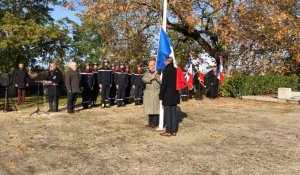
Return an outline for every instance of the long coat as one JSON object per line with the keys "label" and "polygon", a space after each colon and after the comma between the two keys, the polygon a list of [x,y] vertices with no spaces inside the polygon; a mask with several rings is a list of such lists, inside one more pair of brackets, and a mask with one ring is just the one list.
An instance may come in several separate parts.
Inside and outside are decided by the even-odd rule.
{"label": "long coat", "polygon": [[61,92],[61,87],[63,82],[63,78],[62,73],[57,67],[52,73],[50,70],[46,79],[47,80],[51,81],[57,85],[52,85],[48,86],[48,95],[51,96],[60,96]]}
{"label": "long coat", "polygon": [[20,70],[21,69],[17,69],[15,72],[15,74],[14,83],[18,85],[17,89],[18,88],[26,88],[26,84],[28,84],[28,71],[24,69]]}
{"label": "long coat", "polygon": [[180,91],[176,90],[176,69],[173,65],[172,63],[167,65],[163,73],[162,83],[160,88],[159,99],[161,99],[164,106],[171,106],[179,104],[180,101],[179,92]]}
{"label": "long coat", "polygon": [[80,84],[79,73],[75,71],[70,68],[69,68],[65,76],[65,85],[68,93],[69,92],[74,93],[78,93],[82,92],[80,90]]}
{"label": "long coat", "polygon": [[150,114],[159,114],[160,112],[159,98],[160,84],[161,83],[160,79],[160,75],[156,74],[155,79],[153,80],[151,80],[151,75],[150,71],[147,71],[144,75],[142,79],[146,86],[145,87],[143,101],[143,105],[144,113],[149,115]]}

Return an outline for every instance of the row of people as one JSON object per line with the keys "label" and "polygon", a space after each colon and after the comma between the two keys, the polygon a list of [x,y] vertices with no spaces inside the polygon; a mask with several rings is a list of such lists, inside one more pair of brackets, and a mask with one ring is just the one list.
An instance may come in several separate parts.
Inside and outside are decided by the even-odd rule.
{"label": "row of people", "polygon": [[[101,108],[109,108],[112,104],[116,103],[118,107],[125,106],[126,99],[130,96],[130,91],[132,87],[134,90],[134,99],[136,105],[141,105],[144,86],[142,79],[143,76],[141,67],[137,66],[137,73],[129,73],[129,67],[125,67],[124,63],[119,63],[119,68],[117,71],[114,65],[109,66],[108,60],[104,60],[103,65],[98,71],[96,63],[91,70],[89,63],[85,65],[85,70],[79,73],[77,71],[77,64],[74,62],[71,63],[65,77],[65,84],[68,94],[68,112],[73,114],[76,97],[79,93],[82,93],[82,101],[83,109],[89,108],[89,105],[94,106],[99,92],[101,97]],[[50,89],[55,89],[56,95],[57,96],[61,95],[59,94],[62,82],[58,81],[62,78],[57,79],[57,77],[62,77],[61,73],[57,68],[55,63],[51,63],[49,72],[47,80],[53,82],[59,86],[50,86],[49,89],[49,99],[52,98],[50,95],[52,95],[54,91]],[[50,107],[49,111],[57,111],[57,100],[53,101],[49,100],[49,107]],[[53,75],[57,72],[60,76]]]}

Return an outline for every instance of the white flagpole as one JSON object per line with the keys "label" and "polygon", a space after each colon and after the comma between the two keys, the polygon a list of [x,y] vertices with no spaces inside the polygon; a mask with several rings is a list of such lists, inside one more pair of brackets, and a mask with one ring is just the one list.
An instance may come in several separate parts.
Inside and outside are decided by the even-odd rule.
{"label": "white flagpole", "polygon": [[[160,110],[159,121],[159,125],[157,129],[158,130],[164,130],[164,111],[161,99],[160,101]],[[167,0],[163,0],[163,24],[162,26],[164,31],[166,32],[167,18]],[[163,73],[161,73],[161,77],[160,75],[161,81],[162,79]]]}

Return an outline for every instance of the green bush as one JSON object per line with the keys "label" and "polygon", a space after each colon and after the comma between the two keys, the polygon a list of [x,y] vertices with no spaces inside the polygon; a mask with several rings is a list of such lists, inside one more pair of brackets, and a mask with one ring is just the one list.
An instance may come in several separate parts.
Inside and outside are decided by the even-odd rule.
{"label": "green bush", "polygon": [[276,94],[278,90],[278,88],[283,87],[293,88],[291,89],[295,91],[299,90],[300,86],[299,82],[299,78],[298,76],[294,76],[272,75],[268,75],[252,76],[242,75],[238,74],[231,77],[226,78],[225,80],[225,84],[224,85],[220,87],[220,95],[226,97],[240,97],[246,95],[259,95]]}

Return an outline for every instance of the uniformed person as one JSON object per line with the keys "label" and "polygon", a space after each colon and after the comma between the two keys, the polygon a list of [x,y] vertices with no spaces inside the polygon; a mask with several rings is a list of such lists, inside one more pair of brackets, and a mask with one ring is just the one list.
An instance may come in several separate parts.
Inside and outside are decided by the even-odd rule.
{"label": "uniformed person", "polygon": [[116,85],[114,79],[115,74],[116,72],[116,68],[114,63],[112,63],[111,65],[111,69],[112,75],[111,73],[112,77],[111,75],[112,79],[111,80],[112,83],[110,89],[110,94],[109,96],[110,100],[110,104],[111,106],[114,105],[116,98]]}
{"label": "uniformed person", "polygon": [[96,106],[96,103],[99,92],[100,86],[99,88],[98,77],[98,65],[96,62],[93,64],[92,73],[93,71],[94,81],[93,89],[91,95],[91,100],[92,106]]}
{"label": "uniformed person", "polygon": [[125,102],[124,101],[126,88],[128,80],[128,74],[126,74],[124,66],[124,63],[120,63],[118,72],[115,73],[114,80],[116,85],[117,91],[117,100],[116,98],[117,107],[124,106],[125,106]]}
{"label": "uniformed person", "polygon": [[46,80],[50,81],[55,84],[48,86],[48,96],[49,108],[48,112],[58,112],[59,98],[61,92],[61,88],[63,80],[62,72],[57,68],[57,64],[55,63],[51,63],[50,65],[50,69],[47,76]]}
{"label": "uniformed person", "polygon": [[87,109],[88,108],[90,103],[91,103],[91,96],[94,84],[94,78],[92,70],[91,71],[90,66],[87,62],[85,65],[85,69],[84,71],[80,73],[80,87],[83,87],[82,96],[82,103],[83,109]]}
{"label": "uniformed person", "polygon": [[132,74],[131,83],[132,81],[132,86],[134,90],[134,97],[135,105],[142,105],[142,100],[143,90],[145,85],[142,79],[143,77],[142,70],[140,65],[138,65],[137,68],[137,72],[134,74]]}
{"label": "uniformed person", "polygon": [[109,94],[110,96],[110,87],[112,83],[112,72],[108,65],[109,65],[108,59],[107,61],[106,58],[103,62],[103,66],[101,70],[99,70],[98,77],[98,81],[101,93],[101,108],[106,108],[110,107]]}
{"label": "uniformed person", "polygon": [[127,83],[125,93],[125,104],[129,104],[130,102],[131,96],[132,92],[131,94],[132,84],[131,79],[132,75],[130,71],[130,69],[129,65],[125,65],[125,71],[127,75]]}

